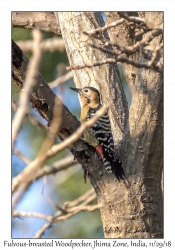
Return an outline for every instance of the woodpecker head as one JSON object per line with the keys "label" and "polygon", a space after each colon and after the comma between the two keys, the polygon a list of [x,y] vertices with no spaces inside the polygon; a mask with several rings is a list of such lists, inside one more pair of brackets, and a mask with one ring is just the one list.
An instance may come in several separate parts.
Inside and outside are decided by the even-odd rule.
{"label": "woodpecker head", "polygon": [[78,92],[78,93],[80,97],[82,107],[86,105],[91,106],[93,108],[97,107],[98,105],[99,107],[100,101],[100,94],[99,92],[96,88],[92,87],[88,87],[90,86],[86,87],[85,87],[81,89],[77,88],[70,88],[73,90],[77,92]]}

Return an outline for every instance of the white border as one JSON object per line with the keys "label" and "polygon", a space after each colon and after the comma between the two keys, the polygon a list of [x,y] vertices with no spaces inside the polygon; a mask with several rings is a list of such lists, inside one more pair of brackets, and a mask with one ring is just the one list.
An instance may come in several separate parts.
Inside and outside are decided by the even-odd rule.
{"label": "white border", "polygon": [[0,150],[1,154],[0,161],[0,195],[1,199],[0,212],[0,229],[1,233],[0,240],[0,246],[3,246],[3,241],[6,240],[11,241],[11,158],[11,86],[11,11],[51,11],[55,10],[64,11],[98,11],[106,11],[123,10],[132,11],[136,10],[151,11],[164,11],[165,23],[165,67],[164,100],[164,123],[165,127],[164,134],[164,156],[165,180],[164,185],[165,189],[164,194],[165,198],[164,203],[165,214],[164,215],[164,237],[166,241],[171,240],[173,245],[175,245],[175,234],[174,230],[175,218],[174,206],[175,174],[175,162],[174,158],[175,152],[175,138],[174,134],[175,124],[175,115],[174,107],[175,93],[174,74],[174,54],[174,15],[174,6],[173,1],[153,1],[148,0],[144,2],[138,1],[120,1],[108,0],[107,2],[90,0],[86,1],[73,1],[69,0],[61,1],[48,1],[50,2],[32,0],[28,1],[25,0],[21,1],[9,0],[1,2],[1,13],[0,17],[1,23],[0,53],[1,57],[0,77],[1,81],[0,102],[0,114],[1,120],[0,125],[1,137]]}

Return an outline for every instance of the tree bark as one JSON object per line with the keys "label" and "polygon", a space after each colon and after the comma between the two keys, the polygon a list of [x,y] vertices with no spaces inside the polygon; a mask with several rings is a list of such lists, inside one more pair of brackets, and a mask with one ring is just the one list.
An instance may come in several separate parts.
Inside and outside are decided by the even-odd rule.
{"label": "tree bark", "polygon": [[[102,82],[105,87],[105,93],[102,92],[102,98],[105,94],[107,100],[110,102],[112,107],[114,107],[115,111],[109,113],[115,145],[117,146],[124,137],[124,131],[127,127],[128,115],[128,111],[127,102],[124,93],[117,65],[109,64],[101,66],[76,70],[73,71],[76,87],[93,86],[99,90],[98,78]],[[103,26],[104,22],[99,12],[93,13],[84,13],[82,12],[70,13],[63,12],[65,13],[58,13],[58,16],[62,34],[69,59],[71,65],[79,64],[84,64],[89,61],[92,62],[104,59],[110,57],[109,55],[95,49],[92,49],[87,42],[87,37],[82,33],[85,31]],[[98,202],[103,204],[103,206],[100,210],[104,229],[105,237],[118,237],[119,235],[118,231],[115,232],[115,227],[119,228],[116,216],[117,212],[117,202],[116,198],[118,190],[122,190],[120,193],[121,197],[127,188],[123,182],[118,182],[114,176],[105,172],[102,164],[101,169],[98,173],[94,165],[88,166],[89,178],[96,192],[97,196]],[[109,39],[107,33],[105,32],[101,35],[108,39]],[[99,40],[93,38],[93,42],[100,44]],[[112,228],[113,232],[108,232],[107,228]]]}
{"label": "tree bark", "polygon": [[[129,132],[126,138],[125,149],[125,159],[127,159],[126,169],[131,183],[131,186],[128,195],[128,215],[132,216],[131,222],[126,224],[129,229],[130,227],[131,235],[138,237],[163,238],[163,202],[161,186],[161,182],[163,163],[163,75],[152,70],[142,68],[138,69],[130,65],[124,64],[124,72],[130,88],[132,96],[132,101],[129,114]],[[109,30],[109,35],[112,41],[123,45],[127,47],[132,45],[137,41],[131,30],[127,29],[123,23],[121,25]],[[163,12],[143,12],[137,14],[153,25],[163,25]],[[161,35],[152,40],[146,48],[148,50],[152,53],[160,44],[162,37]],[[116,21],[118,14],[114,12],[107,13],[107,22]],[[137,53],[134,59],[143,63],[144,59],[143,56]],[[125,209],[122,205],[120,209]],[[118,33],[118,36],[113,35]]]}
{"label": "tree bark", "polygon": [[[161,185],[161,178],[163,159],[163,129],[162,125],[163,115],[163,78],[161,74],[148,69],[133,69],[136,79],[132,80],[132,102],[129,117],[129,131],[127,127],[127,110],[125,98],[118,71],[117,66],[108,64],[101,66],[81,69],[73,71],[75,83],[77,87],[81,87],[90,85],[99,89],[97,78],[101,79],[106,89],[106,95],[116,109],[116,113],[110,112],[114,138],[116,146],[123,138],[124,155],[120,155],[123,161],[124,168],[127,174],[130,185],[128,189],[123,182],[117,182],[114,177],[101,171],[97,173],[94,166],[88,166],[89,177],[97,195],[98,202],[102,203],[101,214],[105,236],[111,238],[163,238],[163,215],[162,211],[163,205]],[[82,31],[87,31],[104,25],[103,21],[99,13],[86,13],[80,12],[70,13],[58,13],[58,16],[62,34],[69,59],[71,65],[77,64],[80,65],[90,61],[92,62],[109,57],[109,55],[91,48],[88,43]],[[154,39],[151,44],[149,49],[154,49],[159,45],[160,40]],[[154,13],[146,13],[145,18],[153,18],[153,24],[155,21]],[[101,36],[109,37],[105,31]],[[97,44],[100,42],[93,38],[93,42]],[[125,129],[125,138],[121,128]],[[140,54],[139,56],[140,61],[144,60]],[[128,72],[131,73],[130,67],[128,65]],[[126,44],[129,43],[125,35]],[[161,13],[158,17],[161,21]],[[103,45],[102,41],[99,45]]]}
{"label": "tree bark", "polygon": [[[134,44],[137,40],[134,33],[134,29],[130,26],[124,22],[107,30],[110,38],[110,41],[113,42],[117,43],[125,47],[131,46],[135,45]],[[134,86],[136,76],[137,68],[132,65],[126,64],[128,63],[123,63],[122,65],[126,79],[130,87],[131,94],[132,94]],[[120,14],[119,16],[118,12],[105,12],[106,18],[106,24],[109,24],[120,19]],[[138,61],[139,53],[135,53],[134,55],[130,55],[129,58],[135,61]],[[138,13],[136,12],[131,12],[130,15],[138,16]],[[114,52],[115,51],[115,47],[113,47]]]}
{"label": "tree bark", "polygon": [[[113,136],[116,144],[120,142],[123,138],[124,130],[127,124],[128,112],[127,102],[125,97],[119,72],[117,65],[105,64],[105,65],[88,68],[77,70],[73,70],[74,80],[77,87],[93,86],[100,90],[98,79],[102,82],[105,90],[101,89],[102,99],[105,95],[105,99],[111,104],[111,108],[112,112],[110,110],[109,115],[111,119]],[[62,12],[57,15],[59,15],[59,20],[62,36],[63,36],[68,57],[69,57],[70,65],[82,64],[86,64],[86,62],[90,62],[99,61],[106,58],[108,58],[111,56],[91,47],[88,43],[87,36],[83,34],[83,32],[92,29],[105,25],[100,13],[96,12],[89,12],[85,13],[81,12],[73,13]],[[102,44],[102,42],[96,39],[91,40],[97,44]],[[109,38],[106,32],[102,33],[102,37]]]}
{"label": "tree bark", "polygon": [[29,29],[37,28],[38,29],[47,32],[52,32],[56,34],[61,34],[60,29],[55,17],[54,12],[27,12],[22,11],[18,12],[12,12],[12,23],[13,27],[19,27]]}

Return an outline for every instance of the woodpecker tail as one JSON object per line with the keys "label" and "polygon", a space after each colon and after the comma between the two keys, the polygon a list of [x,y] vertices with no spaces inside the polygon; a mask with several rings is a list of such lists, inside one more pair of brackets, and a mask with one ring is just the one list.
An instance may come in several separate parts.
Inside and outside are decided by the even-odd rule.
{"label": "woodpecker tail", "polygon": [[112,170],[114,174],[118,180],[119,182],[122,178],[123,181],[125,177],[125,175],[124,171],[122,167],[122,163],[118,161],[120,160],[116,159],[116,161],[112,161],[111,164]]}
{"label": "woodpecker tail", "polygon": [[122,163],[118,161],[120,160],[116,159],[116,161],[111,160],[110,162],[108,161],[104,158],[104,163],[106,171],[109,173],[113,172],[114,174],[118,180],[119,182],[122,178],[123,181],[125,177],[125,175],[124,171],[122,167]]}

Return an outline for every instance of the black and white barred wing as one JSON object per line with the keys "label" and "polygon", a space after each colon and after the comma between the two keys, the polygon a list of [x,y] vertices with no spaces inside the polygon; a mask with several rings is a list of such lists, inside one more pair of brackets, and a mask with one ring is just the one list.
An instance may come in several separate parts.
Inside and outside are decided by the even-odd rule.
{"label": "black and white barred wing", "polygon": [[[103,150],[104,157],[103,160],[106,171],[109,173],[109,172],[113,172],[117,178],[118,180],[123,179],[124,175],[125,176],[121,163],[115,156],[114,147],[114,143],[111,131],[110,121],[107,112],[104,116],[100,117],[96,123],[91,127],[94,131],[94,134],[98,141],[101,146],[102,146]],[[96,109],[90,109],[88,114],[87,119],[88,120],[95,115],[100,107]]]}

